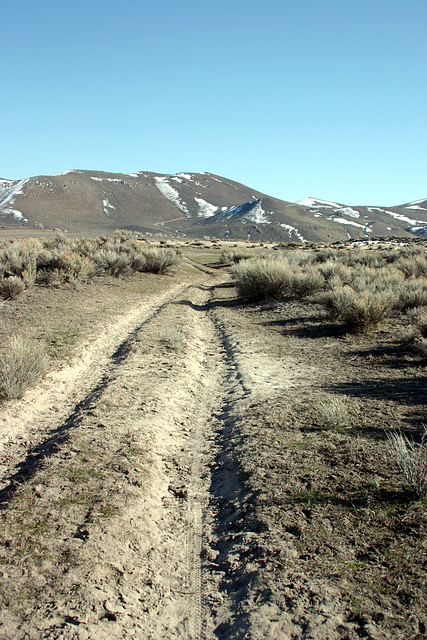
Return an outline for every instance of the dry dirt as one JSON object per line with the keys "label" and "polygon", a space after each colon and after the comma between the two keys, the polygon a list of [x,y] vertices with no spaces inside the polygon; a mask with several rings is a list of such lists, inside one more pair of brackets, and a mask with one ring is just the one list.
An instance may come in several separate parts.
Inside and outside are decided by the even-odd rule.
{"label": "dry dirt", "polygon": [[[74,350],[74,357],[52,371],[20,400],[4,404],[0,410],[0,464],[1,476],[0,637],[6,639],[246,639],[393,640],[426,637],[426,505],[407,492],[384,455],[384,429],[400,427],[415,434],[421,429],[425,398],[425,367],[418,357],[398,346],[392,324],[371,336],[348,336],[326,322],[315,304],[290,303],[241,306],[226,271],[195,265],[198,269],[181,271],[174,282],[97,326],[96,334]],[[353,415],[349,429],[326,429],[317,421],[316,401],[326,393],[350,398]]]}

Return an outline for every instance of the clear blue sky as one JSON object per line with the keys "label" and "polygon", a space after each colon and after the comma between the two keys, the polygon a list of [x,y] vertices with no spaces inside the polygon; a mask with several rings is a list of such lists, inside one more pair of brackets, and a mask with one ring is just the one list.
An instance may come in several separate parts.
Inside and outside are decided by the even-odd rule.
{"label": "clear blue sky", "polygon": [[160,0],[64,0],[16,0],[2,3],[0,51],[2,62],[0,177],[15,179],[73,169],[92,169],[116,172],[152,171],[164,173],[208,171],[228,177],[273,196],[292,202],[308,195],[353,204],[392,205],[427,197],[427,0]]}

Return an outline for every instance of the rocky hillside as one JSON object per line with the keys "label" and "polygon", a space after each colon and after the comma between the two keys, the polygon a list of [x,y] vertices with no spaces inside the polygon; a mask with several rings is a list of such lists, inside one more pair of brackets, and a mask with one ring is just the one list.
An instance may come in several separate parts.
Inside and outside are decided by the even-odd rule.
{"label": "rocky hillside", "polygon": [[59,229],[66,231],[106,233],[121,227],[147,233],[183,234],[195,238],[207,236],[220,238],[299,242],[308,241],[334,242],[361,237],[390,236],[427,236],[427,199],[392,207],[357,206],[325,201],[309,197],[294,203],[273,198],[232,180],[208,173],[182,173],[168,175],[145,172],[118,174],[93,171],[74,170],[51,176],[37,176],[22,180],[0,180],[0,228],[21,227]]}

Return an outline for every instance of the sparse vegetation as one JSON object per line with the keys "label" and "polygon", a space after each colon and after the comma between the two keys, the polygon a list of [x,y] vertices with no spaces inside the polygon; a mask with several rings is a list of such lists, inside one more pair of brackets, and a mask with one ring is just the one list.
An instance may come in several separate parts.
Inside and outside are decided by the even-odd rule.
{"label": "sparse vegetation", "polygon": [[145,263],[141,270],[144,271],[156,274],[162,274],[166,273],[174,266],[178,264],[178,257],[176,252],[171,249],[166,249],[160,248],[158,249],[155,248],[143,251],[143,255],[145,259]]}
{"label": "sparse vegetation", "polygon": [[151,248],[138,243],[131,232],[120,231],[110,237],[68,239],[60,233],[53,239],[48,239],[43,242],[36,240],[5,240],[0,243],[0,295],[4,298],[15,298],[26,289],[36,284],[58,287],[68,283],[85,282],[94,276],[109,275],[116,277],[125,277],[137,272],[166,273],[180,261],[177,252],[170,248]]}
{"label": "sparse vegetation", "polygon": [[178,327],[170,327],[163,332],[162,339],[163,343],[168,347],[173,350],[181,350],[184,346],[186,342],[187,336],[185,332],[182,328]]}

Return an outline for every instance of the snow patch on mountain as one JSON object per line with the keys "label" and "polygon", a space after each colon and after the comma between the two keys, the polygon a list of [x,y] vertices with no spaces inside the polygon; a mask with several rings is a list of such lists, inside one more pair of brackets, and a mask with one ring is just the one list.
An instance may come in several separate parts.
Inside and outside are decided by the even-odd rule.
{"label": "snow patch on mountain", "polygon": [[408,228],[408,231],[413,233],[419,236],[426,237],[427,237],[427,225],[425,226],[412,227]]}
{"label": "snow patch on mountain", "polygon": [[262,208],[261,204],[263,199],[258,199],[260,200],[255,201],[256,203],[252,210],[245,216],[247,220],[259,224],[271,224],[271,220],[268,219],[266,212]]}
{"label": "snow patch on mountain", "polygon": [[333,222],[336,222],[340,224],[349,225],[357,227],[362,229],[367,233],[372,233],[372,229],[370,229],[368,225],[364,225],[357,223],[353,221],[347,220],[343,218],[331,218]]}
{"label": "snow patch on mountain", "polygon": [[334,202],[328,201],[323,200],[310,197],[308,197],[296,202],[295,204],[312,208],[335,208],[339,209],[342,208],[340,204]]}
{"label": "snow patch on mountain", "polygon": [[108,209],[115,209],[115,207],[109,202],[108,198],[105,198],[102,200],[104,213],[105,213],[108,217],[109,213]]}
{"label": "snow patch on mountain", "polygon": [[280,224],[281,227],[284,228],[288,231],[290,239],[291,238],[293,234],[297,239],[304,243],[308,241],[301,235],[301,234],[298,229],[290,225],[286,224]]}
{"label": "snow patch on mountain", "polygon": [[335,209],[334,212],[339,214],[342,215],[346,215],[350,217],[357,218],[361,217],[360,216],[360,212],[350,207],[340,207],[342,208]]}
{"label": "snow patch on mountain", "polygon": [[91,175],[91,179],[95,181],[102,182],[120,183],[124,184],[124,182],[122,179],[104,178],[92,177]]}
{"label": "snow patch on mountain", "polygon": [[427,211],[427,209],[418,205],[410,205],[412,206],[407,206],[405,207],[406,209],[417,210]]}
{"label": "snow patch on mountain", "polygon": [[29,180],[29,178],[17,182],[15,181],[2,180],[0,184],[0,209],[4,209],[6,204],[9,210],[4,212],[8,213],[14,211],[10,207],[13,203],[16,196],[19,195],[23,195],[22,189]]}
{"label": "snow patch on mountain", "polygon": [[168,177],[160,176],[155,176],[154,178],[156,185],[161,194],[171,202],[178,208],[187,215],[189,214],[188,208],[180,199],[178,191],[171,186],[168,182]]}
{"label": "snow patch on mountain", "polygon": [[419,225],[423,225],[427,224],[427,220],[417,220],[409,218],[403,215],[376,207],[368,207],[368,211],[379,211],[386,214],[391,216],[395,219],[409,224],[413,226]]}
{"label": "snow patch on mountain", "polygon": [[243,204],[230,207],[225,209],[217,215],[218,219],[226,220],[237,219],[242,223],[251,222],[258,224],[271,224],[271,220],[269,220],[266,213],[262,208],[262,199],[251,201]]}
{"label": "snow patch on mountain", "polygon": [[209,217],[213,215],[218,211],[218,207],[213,205],[201,198],[195,197],[194,199],[197,203],[199,207],[198,214],[199,217]]}
{"label": "snow patch on mountain", "polygon": [[422,198],[424,199],[421,199],[409,202],[406,206],[405,204],[405,208],[412,208],[416,205],[418,205],[421,203],[425,203],[427,200],[426,198]]}

